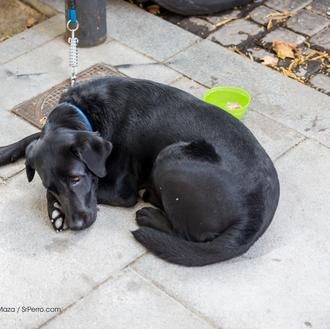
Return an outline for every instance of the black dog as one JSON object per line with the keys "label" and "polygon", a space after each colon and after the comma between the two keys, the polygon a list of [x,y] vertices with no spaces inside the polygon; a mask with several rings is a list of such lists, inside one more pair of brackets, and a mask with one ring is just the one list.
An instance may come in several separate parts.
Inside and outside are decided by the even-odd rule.
{"label": "black dog", "polygon": [[[226,260],[244,253],[264,232],[273,218],[279,199],[279,184],[276,171],[271,160],[249,130],[241,122],[225,112],[175,88],[149,81],[125,78],[111,77],[87,82],[70,89],[62,95],[60,103],[49,116],[47,123],[40,134],[35,134],[7,147],[0,148],[0,164],[9,163],[26,154],[26,173],[31,182],[36,169],[47,191],[49,214],[51,218],[56,211],[73,231],[88,228],[96,219],[96,202],[117,206],[131,207],[136,203],[139,189],[146,189],[143,199],[159,208],[143,208],[137,212],[136,219],[140,229],[133,232],[134,237],[154,253],[167,261],[188,266],[199,266]],[[62,210],[58,211],[56,202],[62,205]],[[92,129],[100,134],[88,132]]]}

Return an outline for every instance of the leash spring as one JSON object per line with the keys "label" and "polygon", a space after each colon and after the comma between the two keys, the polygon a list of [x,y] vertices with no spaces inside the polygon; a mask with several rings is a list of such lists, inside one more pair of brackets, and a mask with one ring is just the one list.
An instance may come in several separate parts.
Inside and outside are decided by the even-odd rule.
{"label": "leash spring", "polygon": [[76,1],[74,0],[70,0],[72,1],[68,1],[68,15],[69,19],[67,23],[67,28],[71,33],[71,37],[68,38],[68,42],[70,46],[69,49],[69,64],[71,72],[70,79],[70,81],[71,87],[75,85],[76,79],[78,63],[78,51],[77,46],[79,41],[75,34],[79,27],[79,23],[77,19],[76,10]]}

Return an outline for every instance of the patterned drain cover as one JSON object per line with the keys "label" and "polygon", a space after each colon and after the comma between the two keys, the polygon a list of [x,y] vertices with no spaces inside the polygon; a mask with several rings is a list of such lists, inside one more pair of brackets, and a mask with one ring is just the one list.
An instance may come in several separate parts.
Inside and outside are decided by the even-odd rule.
{"label": "patterned drain cover", "polygon": [[[57,104],[61,95],[69,85],[69,81],[68,79],[55,86],[43,93],[31,99],[20,104],[12,109],[13,112],[34,125],[41,129],[49,114]],[[96,64],[82,72],[77,75],[77,84],[82,81],[104,76],[123,76],[123,75],[110,66],[103,64]]]}

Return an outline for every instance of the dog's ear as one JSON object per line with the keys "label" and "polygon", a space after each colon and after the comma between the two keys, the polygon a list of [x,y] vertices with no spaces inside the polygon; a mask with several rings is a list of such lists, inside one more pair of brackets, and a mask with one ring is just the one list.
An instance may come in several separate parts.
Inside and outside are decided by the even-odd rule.
{"label": "dog's ear", "polygon": [[28,182],[31,182],[33,179],[35,174],[34,157],[34,149],[36,142],[35,140],[26,147],[25,153],[26,157],[25,165]]}
{"label": "dog's ear", "polygon": [[106,174],[106,161],[110,154],[112,150],[112,144],[104,139],[98,136],[98,134],[85,132],[78,132],[75,137],[75,141],[71,148],[72,152],[77,156],[83,161],[90,171],[94,174],[99,177],[104,177]]}

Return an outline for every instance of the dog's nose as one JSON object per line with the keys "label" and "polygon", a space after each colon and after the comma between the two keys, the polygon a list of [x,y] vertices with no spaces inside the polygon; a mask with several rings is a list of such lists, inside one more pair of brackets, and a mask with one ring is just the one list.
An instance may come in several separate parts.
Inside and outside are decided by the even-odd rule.
{"label": "dog's nose", "polygon": [[87,214],[83,213],[85,214],[78,214],[74,216],[73,217],[71,222],[69,226],[71,230],[82,230],[87,228],[92,225],[94,221],[91,215]]}

